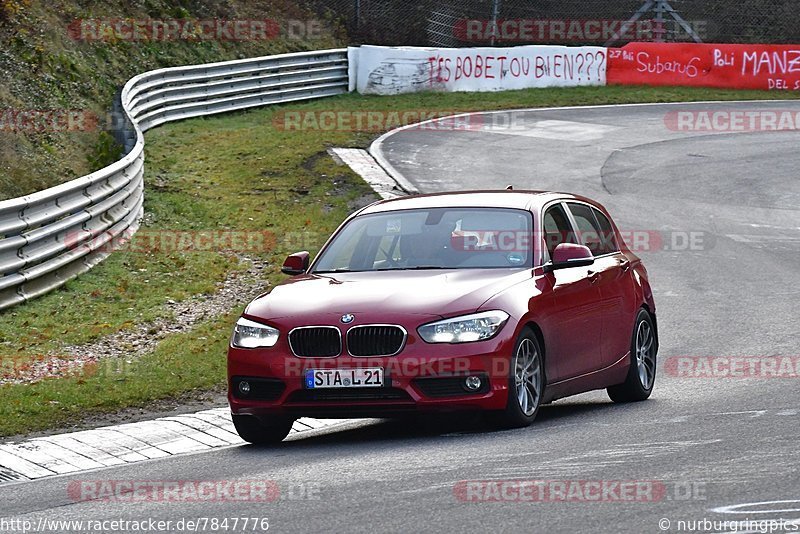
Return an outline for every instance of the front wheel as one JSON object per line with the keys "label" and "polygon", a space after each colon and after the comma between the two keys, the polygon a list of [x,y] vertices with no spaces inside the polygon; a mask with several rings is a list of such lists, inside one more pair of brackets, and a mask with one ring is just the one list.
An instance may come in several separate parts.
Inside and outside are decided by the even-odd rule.
{"label": "front wheel", "polygon": [[647,399],[651,395],[655,380],[656,372],[657,341],[655,328],[651,315],[644,309],[640,309],[636,320],[631,343],[631,359],[628,373],[625,382],[607,389],[608,394],[612,401],[619,403],[641,401]]}
{"label": "front wheel", "polygon": [[294,420],[283,418],[262,418],[250,415],[239,415],[233,414],[232,418],[234,426],[237,432],[242,439],[252,444],[259,445],[273,444],[281,442],[290,433]]}
{"label": "front wheel", "polygon": [[506,408],[500,415],[500,423],[507,428],[517,428],[529,426],[535,419],[541,405],[544,392],[544,366],[540,344],[534,332],[530,328],[525,328],[518,339],[512,356],[508,382],[508,399]]}

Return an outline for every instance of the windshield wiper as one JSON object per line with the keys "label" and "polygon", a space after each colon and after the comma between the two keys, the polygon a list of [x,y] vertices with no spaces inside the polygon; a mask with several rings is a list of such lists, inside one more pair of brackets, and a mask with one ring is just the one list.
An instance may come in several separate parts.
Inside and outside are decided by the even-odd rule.
{"label": "windshield wiper", "polygon": [[384,268],[361,270],[353,270],[342,268],[327,270],[314,271],[308,274],[327,274],[350,273],[375,272],[401,271],[410,270],[433,270],[454,269],[457,267],[449,267],[429,265],[421,265],[423,266],[403,267]]}
{"label": "windshield wiper", "polygon": [[433,270],[454,269],[455,267],[434,266],[430,266],[423,265],[423,266],[404,267],[386,268],[376,269],[374,270],[380,272],[389,271],[393,271],[416,270]]}

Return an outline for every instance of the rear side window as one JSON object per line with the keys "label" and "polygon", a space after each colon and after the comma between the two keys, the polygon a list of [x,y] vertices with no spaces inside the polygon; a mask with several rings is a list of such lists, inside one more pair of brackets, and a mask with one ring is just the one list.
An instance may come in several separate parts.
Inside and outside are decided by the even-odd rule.
{"label": "rear side window", "polygon": [[592,252],[594,256],[598,256],[614,252],[617,250],[613,232],[610,223],[607,218],[603,216],[605,227],[605,231],[594,214],[603,215],[598,212],[587,205],[570,203],[569,208],[573,216],[577,227],[579,243],[589,248]]}
{"label": "rear side window", "polygon": [[544,225],[544,237],[551,259],[555,249],[559,244],[566,243],[576,243],[573,234],[570,221],[563,207],[559,204],[548,209],[545,213],[543,221]]}
{"label": "rear side window", "polygon": [[608,218],[600,211],[596,209],[593,209],[594,214],[601,230],[601,240],[603,247],[603,254],[617,252],[619,248],[613,228]]}

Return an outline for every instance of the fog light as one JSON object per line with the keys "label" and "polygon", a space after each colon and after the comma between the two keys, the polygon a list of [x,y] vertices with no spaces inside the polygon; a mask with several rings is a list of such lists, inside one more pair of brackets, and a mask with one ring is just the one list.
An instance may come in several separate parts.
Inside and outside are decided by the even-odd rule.
{"label": "fog light", "polygon": [[249,382],[245,381],[241,381],[239,384],[238,388],[241,394],[246,395],[250,394],[250,386]]}
{"label": "fog light", "polygon": [[476,391],[480,389],[482,385],[482,379],[478,376],[470,376],[465,379],[464,384],[465,388],[469,391]]}

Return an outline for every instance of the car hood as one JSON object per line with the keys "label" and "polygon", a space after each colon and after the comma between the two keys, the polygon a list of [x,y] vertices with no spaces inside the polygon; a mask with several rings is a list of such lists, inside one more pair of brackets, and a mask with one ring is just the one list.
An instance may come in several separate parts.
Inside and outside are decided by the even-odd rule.
{"label": "car hood", "polygon": [[532,277],[531,270],[505,269],[465,269],[459,270],[341,273],[326,275],[303,275],[290,280],[276,287],[269,293],[254,300],[245,311],[245,315],[265,320],[314,315],[339,314],[390,314],[444,316],[452,316],[476,311],[484,302],[505,289]]}

